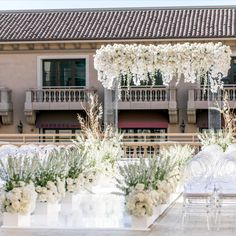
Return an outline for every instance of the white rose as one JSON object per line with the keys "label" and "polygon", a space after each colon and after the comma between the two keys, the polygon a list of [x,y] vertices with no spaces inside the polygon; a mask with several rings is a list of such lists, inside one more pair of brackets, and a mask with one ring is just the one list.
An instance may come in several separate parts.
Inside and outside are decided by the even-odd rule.
{"label": "white rose", "polygon": [[12,204],[12,208],[16,211],[18,211],[20,209],[21,205],[22,204],[18,201],[13,201]]}
{"label": "white rose", "polygon": [[54,182],[50,181],[48,181],[46,185],[47,188],[54,188],[55,186]]}
{"label": "white rose", "polygon": [[40,193],[42,192],[42,187],[41,186],[37,186],[36,189],[37,192]]}
{"label": "white rose", "polygon": [[70,192],[74,192],[76,188],[75,185],[68,185],[67,187],[67,191]]}
{"label": "white rose", "polygon": [[48,190],[47,189],[46,187],[42,187],[41,189],[41,193],[44,194],[46,194]]}
{"label": "white rose", "polygon": [[47,195],[45,194],[39,194],[38,196],[38,200],[41,202],[47,202]]}
{"label": "white rose", "polygon": [[72,185],[74,181],[72,178],[67,178],[66,181],[68,185]]}
{"label": "white rose", "polygon": [[22,187],[26,185],[25,182],[21,181],[19,181],[19,186]]}
{"label": "white rose", "polygon": [[140,183],[138,183],[135,187],[135,189],[139,191],[143,191],[145,187],[144,184]]}

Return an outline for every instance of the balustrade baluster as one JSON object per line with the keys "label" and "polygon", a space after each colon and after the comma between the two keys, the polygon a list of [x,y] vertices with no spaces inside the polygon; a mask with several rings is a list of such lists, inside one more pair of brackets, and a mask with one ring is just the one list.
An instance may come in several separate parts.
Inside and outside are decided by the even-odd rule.
{"label": "balustrade baluster", "polygon": [[58,102],[63,102],[65,97],[65,93],[64,95],[65,91],[61,90],[59,90],[58,93],[59,97],[58,95]]}
{"label": "balustrade baluster", "polygon": [[32,91],[32,99],[33,101],[31,102],[38,102],[37,96],[37,92],[39,91],[36,90],[34,91]]}
{"label": "balustrade baluster", "polygon": [[160,89],[160,101],[163,101],[163,95],[162,97],[163,93],[163,89]]}
{"label": "balustrade baluster", "polygon": [[136,90],[136,101],[140,101],[141,95],[141,94],[140,90]]}
{"label": "balustrade baluster", "polygon": [[146,101],[147,100],[147,96],[146,91],[145,89],[142,89],[140,93],[140,98],[141,96],[140,101]]}
{"label": "balustrade baluster", "polygon": [[155,101],[155,95],[156,89],[153,89],[151,93],[151,101]]}
{"label": "balustrade baluster", "polygon": [[51,102],[51,91],[49,90],[47,91],[48,97],[47,95],[48,99],[48,102]]}
{"label": "balustrade baluster", "polygon": [[84,102],[85,100],[85,94],[86,92],[87,91],[83,90],[82,89],[81,94],[82,98],[81,96],[81,101]]}
{"label": "balustrade baluster", "polygon": [[148,146],[144,146],[146,147],[143,147],[144,151],[143,156],[146,157],[148,152],[147,148],[148,150]]}
{"label": "balustrade baluster", "polygon": [[75,91],[74,90],[70,90],[69,95],[69,101],[71,102],[75,102],[76,101],[75,96]]}

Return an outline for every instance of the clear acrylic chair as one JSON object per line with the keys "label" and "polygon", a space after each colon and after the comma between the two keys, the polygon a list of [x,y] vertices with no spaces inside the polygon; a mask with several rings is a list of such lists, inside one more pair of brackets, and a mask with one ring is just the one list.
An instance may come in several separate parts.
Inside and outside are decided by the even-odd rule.
{"label": "clear acrylic chair", "polygon": [[216,216],[215,220],[218,230],[221,226],[221,221],[223,214],[224,216],[228,215],[235,216],[236,214],[236,150],[232,150],[231,152],[227,152],[225,156],[222,160],[222,161],[218,163],[217,171],[217,175],[215,176],[215,180],[214,180],[216,188]]}
{"label": "clear acrylic chair", "polygon": [[186,217],[194,214],[199,216],[200,214],[204,214],[206,217],[208,231],[211,227],[210,226],[213,220],[214,210],[214,187],[212,184],[212,180],[215,166],[219,158],[220,160],[221,151],[217,152],[214,159],[214,154],[208,150],[203,150],[196,155],[187,165],[185,171],[184,178],[185,185],[184,183],[183,200],[182,223],[184,227]]}

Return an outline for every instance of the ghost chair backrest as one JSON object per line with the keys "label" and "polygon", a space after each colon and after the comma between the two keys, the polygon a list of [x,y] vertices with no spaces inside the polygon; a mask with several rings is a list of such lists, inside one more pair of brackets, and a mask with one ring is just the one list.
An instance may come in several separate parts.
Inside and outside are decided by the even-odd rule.
{"label": "ghost chair backrest", "polygon": [[40,149],[39,146],[32,144],[27,144],[25,145],[21,145],[18,150],[21,154],[34,154],[38,153]]}
{"label": "ghost chair backrest", "polygon": [[234,143],[235,144],[230,144],[227,148],[225,152],[227,154],[231,152],[236,152],[236,144]]}
{"label": "ghost chair backrest", "polygon": [[3,155],[15,155],[18,151],[18,147],[14,145],[4,145],[0,147],[0,156]]}
{"label": "ghost chair backrest", "polygon": [[185,168],[184,174],[184,178],[186,182],[191,181],[194,179],[204,179],[208,177],[210,173],[210,167],[206,161],[202,157],[202,155],[197,154],[188,162]]}
{"label": "ghost chair backrest", "polygon": [[202,156],[209,164],[210,165],[211,165],[213,169],[214,167],[218,162],[218,161],[222,159],[224,154],[223,149],[218,145],[214,144],[204,147],[203,149],[200,153],[199,151],[199,155],[203,155]]}
{"label": "ghost chair backrest", "polygon": [[233,179],[235,179],[236,181],[236,149],[235,152],[230,152],[232,153],[225,154],[225,156],[222,160],[218,165],[218,178]]}

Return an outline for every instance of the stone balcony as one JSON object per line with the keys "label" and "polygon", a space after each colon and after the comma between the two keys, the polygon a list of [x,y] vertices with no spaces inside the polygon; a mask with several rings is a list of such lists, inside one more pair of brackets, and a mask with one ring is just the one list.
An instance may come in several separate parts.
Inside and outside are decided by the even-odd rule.
{"label": "stone balcony", "polygon": [[121,97],[118,103],[118,109],[121,110],[137,110],[135,109],[143,110],[147,109],[147,110],[151,109],[152,110],[168,110],[170,123],[178,123],[177,114],[176,88],[169,88],[161,86],[147,87],[141,87],[133,86],[135,87],[130,87],[129,89],[126,87],[122,87],[121,92]]}
{"label": "stone balcony", "polygon": [[192,87],[194,88],[189,89],[188,94],[188,106],[187,110],[188,116],[188,122],[191,123],[196,123],[196,110],[201,109],[208,109],[208,107],[213,106],[217,106],[216,102],[220,105],[223,100],[224,96],[224,92],[228,94],[228,101],[230,108],[235,109],[236,107],[236,86],[232,84],[233,85],[225,85],[223,91],[222,89],[219,93],[213,94],[212,93],[207,91],[207,89],[204,90],[204,87],[196,88]]}
{"label": "stone balcony", "polygon": [[52,87],[54,88],[32,89],[26,91],[25,109],[25,113],[27,120],[28,124],[34,124],[36,116],[35,117],[35,112],[41,110],[82,110],[86,105],[89,92],[90,93],[95,93],[95,90],[91,89],[78,88],[56,88]]}
{"label": "stone balcony", "polygon": [[0,113],[1,119],[3,124],[6,125],[12,124],[13,120],[13,109],[11,97],[11,90],[10,90],[7,88],[1,87],[0,90]]}

